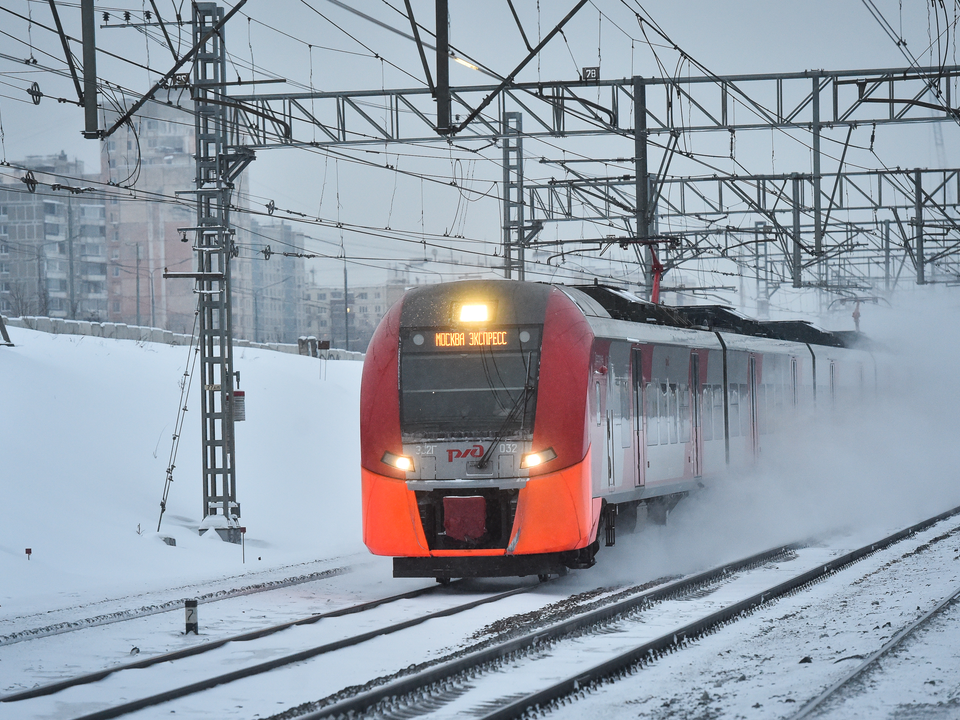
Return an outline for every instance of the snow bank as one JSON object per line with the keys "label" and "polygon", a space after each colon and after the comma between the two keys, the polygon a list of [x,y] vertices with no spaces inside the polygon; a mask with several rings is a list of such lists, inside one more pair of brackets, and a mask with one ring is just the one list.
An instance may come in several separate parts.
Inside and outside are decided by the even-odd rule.
{"label": "snow bank", "polygon": [[246,534],[246,565],[241,564],[241,547],[221,542],[215,533],[197,536],[202,510],[199,393],[192,394],[161,534],[175,539],[176,547],[165,544],[156,532],[161,498],[188,351],[184,346],[76,335],[56,335],[10,326],[14,347],[0,348],[0,377],[3,381],[0,442],[0,619],[136,593],[361,551],[360,520],[358,413],[361,363],[327,361],[251,348],[236,348],[235,362],[246,397],[246,421],[237,424],[237,488]]}

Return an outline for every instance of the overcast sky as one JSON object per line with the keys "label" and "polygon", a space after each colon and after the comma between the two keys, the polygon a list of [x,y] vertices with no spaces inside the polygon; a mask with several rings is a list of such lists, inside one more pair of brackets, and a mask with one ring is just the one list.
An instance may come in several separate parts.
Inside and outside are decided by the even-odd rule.
{"label": "overcast sky", "polygon": [[[902,3],[897,0],[815,0],[803,3],[750,0],[722,3],[695,0],[685,3],[596,0],[587,4],[517,78],[522,81],[575,80],[581,67],[599,65],[603,79],[700,73],[646,23],[638,23],[637,12],[654,21],[684,53],[718,75],[734,74],[907,67],[904,48],[923,65],[956,64],[957,0],[935,12],[931,3]],[[473,143],[468,153],[439,141],[426,146],[380,145],[346,151],[349,160],[317,149],[264,149],[248,171],[248,203],[259,211],[272,199],[277,207],[325,220],[299,228],[315,240],[306,250],[347,255],[358,277],[378,278],[391,260],[434,258],[422,271],[442,276],[453,269],[441,261],[452,256],[469,265],[496,264],[502,212],[499,199],[501,149]],[[340,4],[327,0],[250,0],[227,27],[228,78],[283,77],[288,83],[255,86],[258,93],[424,87],[424,74],[414,42],[348,10],[342,4],[409,35],[400,0],[363,0]],[[77,97],[69,76],[50,73],[66,69],[58,37],[41,26],[53,27],[50,6],[40,0],[0,0],[4,15],[0,40],[0,116],[3,128],[3,159],[9,163],[30,156],[64,151],[98,169],[100,142],[82,139],[83,109],[53,99]],[[109,26],[120,23],[125,8],[138,23],[150,2],[119,1],[97,7],[98,76],[133,93],[146,91],[173,63],[169,50],[132,28],[103,27],[103,12],[110,13]],[[450,41],[460,54],[502,76],[510,72],[528,52],[505,0],[477,3],[450,0]],[[941,145],[931,125],[912,126],[908,132],[880,128],[876,140],[877,157],[888,167],[956,167],[957,124],[940,123]],[[527,182],[564,176],[557,166],[536,161],[581,155],[629,159],[634,151],[629,137],[607,137],[584,141],[526,141],[525,146]],[[737,160],[751,172],[810,172],[809,152],[788,138],[770,133],[737,138]],[[515,3],[528,40],[535,46],[575,3],[520,0]],[[451,85],[459,86],[496,83],[485,74],[451,62]],[[78,3],[58,3],[66,33],[80,37]],[[597,237],[596,227],[545,228],[544,237]],[[417,20],[429,31],[435,26],[433,1],[412,0]],[[187,3],[162,0],[156,4],[164,20],[172,20],[177,7],[190,19]],[[582,166],[590,174],[630,172],[629,162],[624,166]],[[898,47],[871,12],[871,7],[906,44]],[[25,90],[36,81],[45,97],[34,106]],[[868,145],[869,127],[856,130],[853,142]],[[317,263],[320,273],[342,271],[335,261]],[[190,35],[184,31],[175,42],[184,52]],[[109,94],[118,102],[133,97],[115,89]],[[614,263],[609,272],[626,276],[631,271]],[[729,161],[720,170],[737,172]],[[710,143],[698,139],[700,153]],[[32,17],[33,26],[16,15]]]}

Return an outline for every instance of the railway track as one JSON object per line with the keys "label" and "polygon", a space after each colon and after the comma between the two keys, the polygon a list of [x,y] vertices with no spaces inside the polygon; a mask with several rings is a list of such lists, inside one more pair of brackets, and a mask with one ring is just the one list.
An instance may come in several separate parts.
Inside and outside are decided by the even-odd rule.
{"label": "railway track", "polygon": [[[58,705],[71,701],[58,699],[70,690],[97,683],[108,678],[156,666],[166,666],[217,651],[229,645],[239,647],[274,635],[289,628],[306,627],[327,620],[366,613],[375,609],[428,595],[436,596],[441,607],[431,612],[416,614],[411,618],[398,620],[394,617],[371,629],[317,645],[312,645],[291,653],[280,653],[271,659],[224,673],[210,674],[202,679],[132,700],[114,703],[93,712],[75,715],[86,720],[104,720],[125,715],[169,701],[202,692],[214,687],[264,673],[314,657],[364,643],[374,638],[402,631],[433,619],[461,613],[488,603],[496,602],[531,590],[537,585],[528,584],[498,593],[484,595],[464,602],[457,602],[461,597],[437,585],[433,585],[316,615],[205,643],[181,650],[147,658],[0,697],[0,710],[12,709],[21,717],[28,717],[35,712],[44,712],[31,707],[30,702],[50,698]],[[245,647],[246,654],[258,654]],[[217,664],[225,664],[220,658]],[[101,697],[99,704],[105,704]]]}
{"label": "railway track", "polygon": [[[124,601],[126,605],[139,602],[136,606],[111,609],[104,608],[99,612],[78,618],[74,617],[56,622],[0,632],[0,647],[132,620],[181,609],[183,605],[183,597],[196,597],[201,604],[249,596],[328,579],[350,572],[350,566],[337,566],[316,571],[302,572],[296,575],[277,579],[268,579],[235,587],[228,587],[200,593],[197,586],[186,586],[165,591],[164,595],[176,594],[178,599],[143,603],[144,596],[113,600],[113,604]],[[66,608],[59,610],[51,610],[33,617],[44,617],[48,615],[62,615],[68,611],[74,615],[85,608]],[[106,600],[101,605],[110,604]]]}
{"label": "railway track", "polygon": [[[574,702],[598,686],[631,675],[662,656],[688,646],[700,638],[788,594],[796,593],[862,560],[960,513],[958,507],[843,555],[824,561],[817,561],[815,549],[786,546],[659,587],[632,598],[606,606],[554,626],[343,699],[329,698],[301,708],[299,714],[288,712],[274,716],[278,720],[375,716],[406,717],[428,713],[433,717],[455,717],[468,712],[472,717],[493,720],[530,716]],[[785,571],[792,563],[808,564],[799,572]],[[662,610],[668,603],[672,605],[667,613]]]}
{"label": "railway track", "polygon": [[[513,718],[569,704],[613,680],[633,674],[657,658],[692,645],[696,640],[779,598],[793,594],[959,512],[957,508],[836,558],[823,548],[787,544],[689,577],[618,589],[597,589],[557,601],[548,586],[532,584],[470,597],[433,586],[211,643],[205,649],[152,658],[0,699],[0,716],[12,709],[14,717],[65,717],[94,720],[130,715],[145,708],[183,717],[207,717],[211,708],[231,707],[236,717],[309,718],[426,715],[451,718],[467,712],[479,718]],[[336,618],[354,617],[353,625],[334,628]],[[263,698],[284,697],[282,707],[271,707]],[[157,675],[143,676],[145,667]]]}
{"label": "railway track", "polygon": [[[244,642],[262,638],[291,627],[311,624],[324,619],[338,617],[366,611],[391,602],[418,597],[438,590],[436,586],[429,586],[419,589],[319,614],[216,640],[210,641],[184,649],[143,658],[139,660],[51,683],[0,697],[0,702],[11,703],[52,694],[74,687],[99,681],[115,673],[131,670],[147,668],[160,663],[170,662],[207,653],[232,642]],[[178,610],[182,603],[177,603]]]}
{"label": "railway track", "polygon": [[919,631],[926,628],[937,618],[947,610],[954,607],[960,600],[960,588],[958,588],[930,610],[898,631],[889,641],[816,697],[807,702],[797,713],[791,716],[788,720],[803,720],[816,717],[829,708],[831,703],[842,699],[845,692],[877,666],[879,660],[900,646]]}

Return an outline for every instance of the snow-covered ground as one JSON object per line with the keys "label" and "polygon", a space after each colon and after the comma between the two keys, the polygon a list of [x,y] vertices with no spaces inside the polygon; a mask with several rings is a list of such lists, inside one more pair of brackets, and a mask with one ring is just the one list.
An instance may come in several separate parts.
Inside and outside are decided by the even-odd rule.
{"label": "snow-covered ground", "polygon": [[90,614],[102,614],[104,599],[144,594],[246,573],[245,584],[312,571],[306,563],[359,551],[358,393],[361,362],[327,362],[263,350],[237,348],[235,362],[247,400],[247,421],[237,424],[237,484],[246,536],[244,565],[240,547],[222,541],[213,533],[197,535],[201,512],[199,397],[194,384],[161,533],[176,539],[176,548],[164,544],[157,535],[159,509],[188,352],[186,347],[78,336],[52,335],[10,327],[13,346],[0,353],[3,406],[0,422],[2,484],[0,538],[0,629],[14,617],[45,615],[62,607],[90,606]]}
{"label": "snow-covered ground", "polygon": [[[41,333],[10,327],[15,346],[0,349],[0,694],[130,660],[132,647],[151,654],[175,648],[181,641],[183,597],[200,597],[202,639],[224,636],[423,585],[423,581],[394,581],[389,560],[368,556],[360,540],[358,417],[361,362],[327,362],[264,350],[238,349],[235,360],[246,395],[247,420],[237,426],[237,488],[247,533],[244,550],[213,535],[197,536],[201,513],[199,398],[192,396],[161,534],[155,532],[187,354],[186,347]],[[865,330],[889,347],[895,361],[892,386],[869,408],[827,419],[804,434],[767,440],[762,465],[746,477],[730,478],[678,506],[666,528],[652,527],[600,554],[597,568],[565,578],[554,592],[561,594],[619,582],[637,582],[698,569],[804,536],[817,535],[840,548],[853,546],[960,503],[960,451],[955,424],[960,382],[953,368],[960,353],[957,312],[937,293],[907,310],[864,312]],[[737,716],[743,709],[719,701],[698,706],[704,717]],[[70,624],[92,625],[83,637],[87,651],[71,653]],[[831,620],[828,599],[808,605],[814,624]],[[710,695],[711,663],[688,667]],[[116,633],[108,620],[154,613]],[[286,584],[283,590],[265,594],[244,594],[264,583]],[[794,652],[796,639],[784,632],[776,642]],[[928,563],[926,572],[952,578],[946,569]],[[674,694],[654,689],[651,694],[665,702]],[[952,568],[959,564],[947,552],[941,560]],[[159,535],[174,537],[177,546],[165,545]],[[631,705],[633,715],[656,712]],[[907,684],[920,676],[901,674]],[[21,639],[46,634],[43,641]]]}

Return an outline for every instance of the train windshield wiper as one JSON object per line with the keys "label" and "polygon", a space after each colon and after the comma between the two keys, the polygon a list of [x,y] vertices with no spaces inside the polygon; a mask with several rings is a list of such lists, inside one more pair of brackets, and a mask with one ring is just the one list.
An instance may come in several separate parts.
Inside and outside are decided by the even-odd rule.
{"label": "train windshield wiper", "polygon": [[482,469],[488,465],[494,448],[506,435],[509,427],[517,421],[517,417],[522,412],[522,417],[525,418],[528,399],[535,389],[534,385],[529,381],[532,367],[532,357],[529,357],[526,369],[525,383],[516,401],[485,452],[477,463],[477,468]]}

